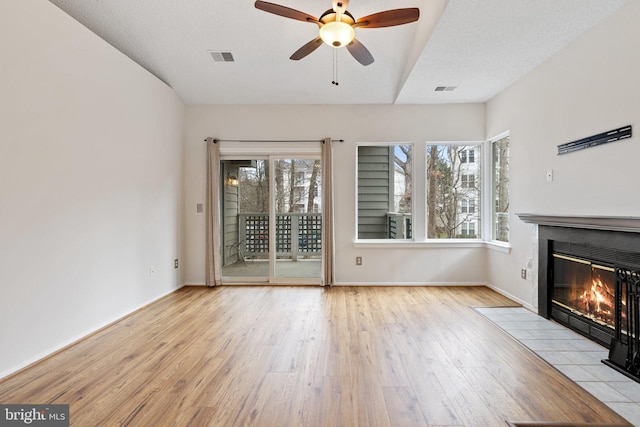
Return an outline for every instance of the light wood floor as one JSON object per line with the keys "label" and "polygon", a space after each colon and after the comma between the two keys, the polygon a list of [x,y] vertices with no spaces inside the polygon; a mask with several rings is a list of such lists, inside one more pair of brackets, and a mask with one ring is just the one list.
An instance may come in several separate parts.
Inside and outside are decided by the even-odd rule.
{"label": "light wood floor", "polygon": [[514,305],[511,301],[484,287],[333,288],[257,287],[184,288],[46,360],[0,382],[0,403],[69,403],[71,424],[75,426],[414,426],[507,426],[506,420],[535,421],[625,423],[616,414],[475,312],[471,307]]}

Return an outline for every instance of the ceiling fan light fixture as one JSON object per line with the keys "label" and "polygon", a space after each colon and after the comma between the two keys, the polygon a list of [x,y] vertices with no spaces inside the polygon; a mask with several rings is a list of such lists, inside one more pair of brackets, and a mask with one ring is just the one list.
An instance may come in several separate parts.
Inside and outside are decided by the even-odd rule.
{"label": "ceiling fan light fixture", "polygon": [[355,37],[355,31],[353,27],[345,22],[337,21],[325,23],[319,30],[319,35],[323,42],[332,47],[337,48],[345,46],[352,42]]}

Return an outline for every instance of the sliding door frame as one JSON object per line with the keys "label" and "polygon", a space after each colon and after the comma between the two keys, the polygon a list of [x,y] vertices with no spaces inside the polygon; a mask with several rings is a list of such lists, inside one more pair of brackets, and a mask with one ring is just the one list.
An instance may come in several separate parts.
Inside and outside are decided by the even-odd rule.
{"label": "sliding door frame", "polygon": [[[312,148],[287,150],[282,148],[268,151],[256,149],[244,150],[221,150],[220,161],[237,160],[261,160],[268,161],[269,175],[269,276],[240,276],[236,277],[222,276],[222,284],[227,285],[257,284],[290,285],[294,284],[303,285],[316,285],[321,286],[323,282],[322,267],[319,277],[309,278],[292,278],[278,277],[276,267],[277,254],[276,249],[276,219],[275,160],[321,160],[320,147]],[[224,179],[222,179],[221,186],[218,190],[223,194],[224,190]],[[320,260],[321,266],[325,263],[322,254]],[[217,230],[218,233],[224,230]],[[324,227],[324,217],[322,221]]]}

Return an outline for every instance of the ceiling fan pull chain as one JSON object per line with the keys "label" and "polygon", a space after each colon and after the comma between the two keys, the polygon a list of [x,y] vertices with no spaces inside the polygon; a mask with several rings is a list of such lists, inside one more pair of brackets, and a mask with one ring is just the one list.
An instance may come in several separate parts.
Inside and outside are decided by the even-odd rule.
{"label": "ceiling fan pull chain", "polygon": [[337,49],[333,49],[333,79],[332,84],[336,86],[338,86],[339,85],[338,80],[338,69],[337,71],[338,66],[337,61],[338,63],[337,56]]}

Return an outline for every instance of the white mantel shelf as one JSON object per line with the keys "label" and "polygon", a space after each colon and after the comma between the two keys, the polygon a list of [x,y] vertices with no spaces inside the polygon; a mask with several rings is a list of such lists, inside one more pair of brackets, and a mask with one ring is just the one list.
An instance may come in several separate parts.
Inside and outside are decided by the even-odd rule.
{"label": "white mantel shelf", "polygon": [[527,213],[515,213],[523,222],[547,226],[551,226],[577,228],[640,233],[640,217],[604,216],[586,216],[576,215],[572,216],[566,215],[551,215]]}

